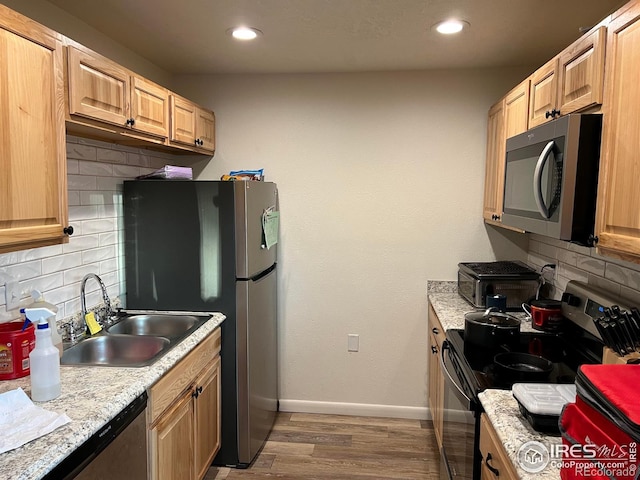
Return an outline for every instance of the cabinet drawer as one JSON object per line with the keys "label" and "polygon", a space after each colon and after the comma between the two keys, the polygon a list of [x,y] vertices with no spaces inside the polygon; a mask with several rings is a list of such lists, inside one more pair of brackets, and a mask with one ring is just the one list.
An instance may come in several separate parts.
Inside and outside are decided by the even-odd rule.
{"label": "cabinet drawer", "polygon": [[194,383],[201,371],[211,364],[220,351],[221,338],[220,328],[218,328],[195,348],[183,359],[170,370],[155,384],[149,389],[149,424],[153,423],[164,410],[171,405],[174,400],[192,384]]}
{"label": "cabinet drawer", "polygon": [[482,414],[481,418],[479,447],[482,457],[482,461],[483,479],[490,471],[493,477],[499,477],[500,479],[515,480],[519,478],[513,465],[502,447],[502,445],[486,414]]}

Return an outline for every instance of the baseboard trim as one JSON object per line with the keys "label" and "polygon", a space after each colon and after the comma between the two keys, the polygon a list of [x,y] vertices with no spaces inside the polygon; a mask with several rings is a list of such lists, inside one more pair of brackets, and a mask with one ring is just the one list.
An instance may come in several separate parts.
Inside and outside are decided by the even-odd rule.
{"label": "baseboard trim", "polygon": [[426,420],[431,418],[427,407],[418,407],[387,405],[332,402],[310,401],[287,399],[279,399],[280,411],[286,412],[305,413],[364,416],[398,418]]}

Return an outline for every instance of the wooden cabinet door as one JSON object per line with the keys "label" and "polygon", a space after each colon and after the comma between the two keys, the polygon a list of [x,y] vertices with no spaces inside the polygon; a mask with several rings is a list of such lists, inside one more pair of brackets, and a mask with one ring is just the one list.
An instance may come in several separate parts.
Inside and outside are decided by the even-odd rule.
{"label": "wooden cabinet door", "polygon": [[596,232],[598,239],[598,248],[602,253],[627,254],[635,256],[635,261],[640,261],[640,189],[637,184],[640,177],[640,162],[638,162],[638,147],[640,143],[640,130],[638,122],[638,105],[640,105],[640,71],[640,3],[635,3],[618,16],[613,19],[608,28],[603,111],[603,137],[597,201]]}
{"label": "wooden cabinet door", "polygon": [[208,470],[215,455],[219,449],[220,445],[220,360],[219,355],[213,363],[203,373],[196,382],[196,387],[198,395],[195,401],[195,419],[194,424],[195,444],[195,471],[198,479],[202,479]]}
{"label": "wooden cabinet door", "polygon": [[131,111],[130,116],[133,121],[131,127],[136,130],[166,138],[168,137],[169,127],[169,94],[168,90],[154,83],[142,78],[133,76],[131,79]]}
{"label": "wooden cabinet door", "polygon": [[505,98],[504,117],[505,139],[526,131],[528,127],[529,93],[529,79],[526,79],[507,94]]}
{"label": "wooden cabinet door", "polygon": [[199,142],[198,148],[213,153],[215,149],[215,121],[214,112],[200,108],[197,109],[196,124],[196,137]]}
{"label": "wooden cabinet door", "polygon": [[171,132],[170,141],[181,143],[192,147],[195,146],[196,134],[196,127],[197,107],[194,103],[172,94],[170,103],[171,105]]}
{"label": "wooden cabinet door", "polygon": [[65,237],[63,230],[67,222],[66,146],[64,117],[63,52],[60,36],[51,31],[5,7],[0,4],[0,105],[0,171],[0,253],[27,247],[62,242]]}
{"label": "wooden cabinet door", "polygon": [[482,457],[481,480],[515,480],[519,478],[515,469],[503,447],[487,415],[483,413],[481,416],[479,442],[479,449]]}
{"label": "wooden cabinet door", "polygon": [[556,108],[557,101],[558,59],[554,58],[541,67],[532,74],[530,78],[530,85],[529,114],[528,129],[541,124],[551,119],[551,114]]}
{"label": "wooden cabinet door", "polygon": [[495,221],[499,220],[502,212],[504,181],[505,155],[504,106],[504,101],[500,100],[490,108],[488,115],[487,140],[487,146],[485,174],[483,214],[483,218],[487,220]]}
{"label": "wooden cabinet door", "polygon": [[150,432],[151,479],[157,480],[195,479],[194,453],[194,438],[193,434],[194,424],[194,405],[191,389],[176,403],[176,405],[164,415]]}
{"label": "wooden cabinet door", "polygon": [[78,115],[102,121],[121,126],[126,126],[128,118],[130,93],[130,83],[128,71],[112,61],[93,53],[86,52],[69,45],[68,50],[69,111],[70,115]]}
{"label": "wooden cabinet door", "polygon": [[436,314],[430,304],[429,306],[429,347],[428,372],[429,376],[428,383],[428,400],[438,447],[442,447],[443,418],[444,410],[444,375],[440,363],[441,348],[445,335]]}
{"label": "wooden cabinet door", "polygon": [[557,107],[563,115],[581,110],[588,107],[602,103],[605,53],[606,27],[603,26],[582,37],[559,55],[558,78],[559,76]]}

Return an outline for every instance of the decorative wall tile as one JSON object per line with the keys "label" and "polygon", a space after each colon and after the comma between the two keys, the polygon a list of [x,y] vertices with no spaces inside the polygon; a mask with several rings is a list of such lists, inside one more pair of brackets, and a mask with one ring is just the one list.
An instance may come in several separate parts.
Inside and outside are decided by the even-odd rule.
{"label": "decorative wall tile", "polygon": [[106,232],[108,233],[103,233],[99,234],[99,245],[102,246],[112,245],[117,243],[118,241],[118,236],[116,232]]}
{"label": "decorative wall tile", "polygon": [[4,268],[5,272],[16,279],[21,281],[40,276],[43,273],[41,268],[42,262],[39,260],[35,260],[36,261],[22,262],[17,264],[9,265]]}
{"label": "decorative wall tile", "polygon": [[87,234],[86,235],[113,231],[117,224],[116,219],[112,218],[105,218],[101,219],[82,221],[83,234]]}
{"label": "decorative wall tile", "polygon": [[113,191],[81,191],[80,194],[80,205],[110,205],[116,203],[118,199],[119,194]]}
{"label": "decorative wall tile", "polygon": [[82,265],[82,251],[71,253],[69,253],[45,259],[42,262],[42,273],[45,274],[62,271],[66,269],[76,267]]}
{"label": "decorative wall tile", "polygon": [[113,174],[115,177],[119,177],[134,178],[140,175],[140,166],[120,165],[116,165],[113,170]]}
{"label": "decorative wall tile", "polygon": [[605,278],[636,290],[640,290],[640,272],[635,271],[615,264],[606,264]]}
{"label": "decorative wall tile", "polygon": [[96,206],[69,206],[69,221],[73,222],[81,220],[94,219],[98,219],[98,211]]}
{"label": "decorative wall tile", "polygon": [[122,191],[122,185],[123,179],[115,177],[96,177],[96,185],[98,190],[113,191]]}
{"label": "decorative wall tile", "polygon": [[576,266],[581,269],[589,272],[595,275],[599,276],[604,277],[605,269],[605,262],[601,260],[591,257],[580,254],[576,258]]}
{"label": "decorative wall tile", "polygon": [[116,163],[121,164],[126,164],[127,160],[127,153],[119,150],[111,149],[107,149],[99,148],[97,151],[97,159],[102,162]]}
{"label": "decorative wall tile", "polygon": [[102,262],[106,260],[115,258],[116,250],[115,245],[110,245],[112,246],[107,246],[89,250],[84,250],[82,253],[82,264],[90,264]]}
{"label": "decorative wall tile", "polygon": [[73,206],[80,205],[80,193],[77,191],[72,191],[68,192],[68,204],[69,206]]}
{"label": "decorative wall tile", "polygon": [[75,143],[67,143],[67,159],[92,160],[97,160],[97,151],[96,147],[88,145],[83,145]]}
{"label": "decorative wall tile", "polygon": [[89,264],[65,270],[64,273],[64,280],[65,286],[76,282],[80,282],[87,274],[93,273],[97,274],[99,270],[99,264]]}
{"label": "decorative wall tile", "polygon": [[109,176],[113,175],[113,165],[106,163],[99,162],[93,161],[79,161],[79,169],[78,173],[82,175],[91,176]]}
{"label": "decorative wall tile", "polygon": [[80,236],[72,236],[68,244],[63,245],[63,253],[69,253],[79,251],[92,248],[97,248],[99,245],[99,239],[98,235],[84,235]]}
{"label": "decorative wall tile", "polygon": [[93,191],[97,189],[97,184],[96,177],[91,176],[75,175],[68,175],[67,177],[68,189],[72,190],[89,191]]}
{"label": "decorative wall tile", "polygon": [[117,205],[111,204],[113,205],[103,205],[97,206],[97,212],[99,218],[110,218],[118,216],[119,211],[121,211],[121,205]]}
{"label": "decorative wall tile", "polygon": [[67,174],[78,174],[79,172],[79,160],[69,159],[67,161]]}

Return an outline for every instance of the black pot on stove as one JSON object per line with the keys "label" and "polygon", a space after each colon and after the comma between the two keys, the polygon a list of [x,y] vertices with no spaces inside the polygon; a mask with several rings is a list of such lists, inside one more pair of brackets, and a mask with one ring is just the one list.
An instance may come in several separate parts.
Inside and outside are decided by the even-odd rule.
{"label": "black pot on stove", "polygon": [[487,348],[494,348],[502,346],[509,346],[518,342],[520,331],[520,320],[513,316],[499,311],[493,308],[489,308],[482,311],[476,311],[465,313],[465,318],[464,339],[465,345],[472,344]]}

